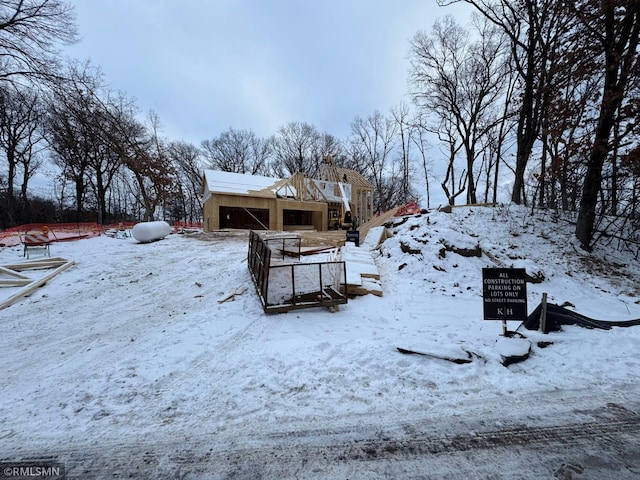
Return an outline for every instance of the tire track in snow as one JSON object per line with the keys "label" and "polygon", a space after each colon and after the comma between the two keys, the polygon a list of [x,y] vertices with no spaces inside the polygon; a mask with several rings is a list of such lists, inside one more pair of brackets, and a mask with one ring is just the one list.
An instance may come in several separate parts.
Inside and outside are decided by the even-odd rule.
{"label": "tire track in snow", "polygon": [[476,430],[453,434],[413,434],[396,438],[378,432],[368,438],[359,438],[367,429],[349,433],[330,430],[292,432],[255,438],[238,446],[237,439],[224,441],[204,436],[186,437],[179,442],[146,442],[134,445],[113,443],[79,449],[63,448],[49,455],[66,464],[68,480],[111,478],[134,476],[138,478],[295,478],[327,478],[327,472],[342,474],[350,472],[350,478],[364,478],[356,472],[387,471],[390,466],[396,469],[416,466],[433,474],[415,478],[443,478],[452,472],[478,473],[483,468],[522,476],[523,472],[542,472],[560,478],[573,478],[571,474],[585,473],[586,478],[635,479],[640,471],[640,415],[621,409],[618,413],[609,411],[594,421],[542,426],[523,426],[481,431]]}

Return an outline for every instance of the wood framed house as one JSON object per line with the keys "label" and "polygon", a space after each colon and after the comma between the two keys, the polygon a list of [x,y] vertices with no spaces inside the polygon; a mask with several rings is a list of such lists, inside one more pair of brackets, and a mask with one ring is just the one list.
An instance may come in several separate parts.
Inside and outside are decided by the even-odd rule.
{"label": "wood framed house", "polygon": [[[372,184],[359,173],[354,170],[338,167],[332,169],[325,165],[320,171],[319,178],[325,180],[330,180],[337,175],[339,181],[343,184],[348,185],[348,190],[347,194],[351,208],[352,216],[357,216],[361,225],[367,222],[374,216],[373,206],[374,200],[374,189]],[[338,204],[340,200],[336,201],[329,201],[329,215],[332,219],[338,217],[340,209]],[[339,192],[334,192],[336,196],[340,196]]]}
{"label": "wood framed house", "polygon": [[[319,179],[312,179],[298,172],[290,178],[286,179],[211,170],[205,170],[203,174],[202,189],[203,211],[203,229],[209,231],[229,228],[282,231],[293,230],[329,230],[332,210],[342,201],[340,191],[335,182]],[[358,182],[355,187],[343,183],[341,191],[347,191],[352,201],[352,209],[364,221],[372,217],[373,190],[371,186],[369,194],[363,193],[365,188],[352,170],[341,169],[346,177]],[[367,211],[367,199],[369,207]]]}

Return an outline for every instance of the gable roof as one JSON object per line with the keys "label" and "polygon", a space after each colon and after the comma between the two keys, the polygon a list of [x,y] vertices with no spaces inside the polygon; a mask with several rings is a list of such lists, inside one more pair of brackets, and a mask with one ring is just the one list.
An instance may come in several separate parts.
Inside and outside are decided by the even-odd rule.
{"label": "gable roof", "polygon": [[[354,187],[358,187],[373,190],[373,185],[367,179],[358,172],[351,169],[340,167],[336,167],[336,172],[338,176],[338,180],[342,183],[350,184]],[[334,176],[329,168],[325,165],[321,165],[319,173],[320,178],[326,180],[334,180]]]}
{"label": "gable roof", "polygon": [[373,185],[363,176],[358,172],[354,170],[340,167],[337,167],[338,173],[342,180],[346,175],[347,182],[345,182],[355,186],[369,189],[373,189]]}
{"label": "gable roof", "polygon": [[208,201],[212,194],[223,194],[270,198],[291,198],[296,196],[295,189],[284,180],[278,178],[247,174],[214,170],[204,170],[202,192],[204,202]]}
{"label": "gable roof", "polygon": [[[208,201],[212,194],[221,194],[238,195],[267,198],[297,198],[305,196],[314,197],[309,199],[320,200],[319,195],[324,201],[335,202],[341,202],[342,198],[334,193],[336,183],[332,181],[312,179],[297,173],[289,179],[282,179],[271,177],[214,170],[204,170],[202,192],[204,202]],[[346,169],[338,169],[340,175],[347,175],[348,179],[355,180],[357,185],[365,184],[370,185],[366,180],[355,171]],[[352,185],[344,182],[342,186],[350,199]]]}
{"label": "gable roof", "polygon": [[211,193],[224,193],[242,195],[254,194],[257,191],[265,191],[266,196],[275,196],[274,192],[270,190],[271,187],[275,188],[275,185],[282,179],[271,177],[213,170],[204,170],[205,188]]}

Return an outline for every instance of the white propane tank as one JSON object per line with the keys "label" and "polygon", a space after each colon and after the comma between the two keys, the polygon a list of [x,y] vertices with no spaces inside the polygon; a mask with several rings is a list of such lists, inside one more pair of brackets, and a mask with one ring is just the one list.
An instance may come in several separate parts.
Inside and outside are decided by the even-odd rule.
{"label": "white propane tank", "polygon": [[131,231],[133,238],[143,243],[159,240],[163,238],[171,233],[172,228],[166,221],[151,221],[149,222],[144,222],[136,224]]}

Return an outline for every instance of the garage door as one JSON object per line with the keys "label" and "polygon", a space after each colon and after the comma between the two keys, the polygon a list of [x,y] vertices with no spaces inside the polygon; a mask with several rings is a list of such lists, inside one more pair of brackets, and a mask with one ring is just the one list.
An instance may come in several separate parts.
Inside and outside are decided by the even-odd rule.
{"label": "garage door", "polygon": [[269,209],[233,207],[228,207],[220,206],[220,228],[252,229],[255,230],[264,230],[268,229],[269,223]]}

